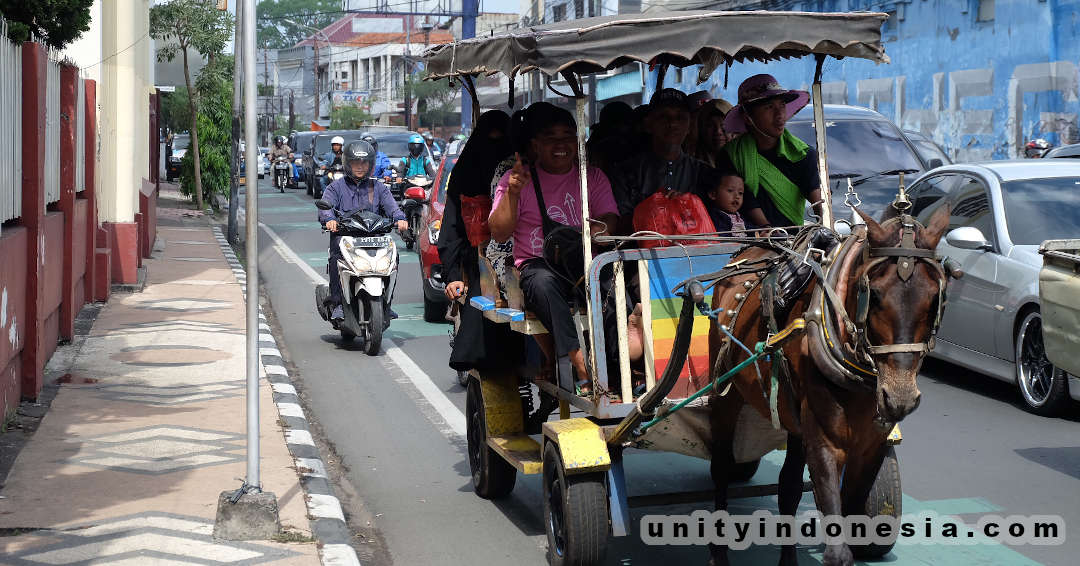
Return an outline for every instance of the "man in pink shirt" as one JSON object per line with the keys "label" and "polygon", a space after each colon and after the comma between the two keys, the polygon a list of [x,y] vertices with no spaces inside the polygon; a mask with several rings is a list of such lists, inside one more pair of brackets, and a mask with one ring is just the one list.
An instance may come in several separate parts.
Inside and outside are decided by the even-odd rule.
{"label": "man in pink shirt", "polygon": [[[571,314],[571,299],[574,289],[567,277],[553,271],[543,257],[544,219],[538,204],[538,192],[546,206],[547,216],[553,224],[581,226],[580,192],[575,121],[568,112],[546,103],[537,103],[526,111],[526,127],[531,139],[529,157],[518,156],[514,168],[503,176],[498,185],[489,221],[492,237],[500,243],[513,238],[515,264],[521,272],[521,286],[526,305],[548,329],[549,334],[535,336],[545,356],[545,370],[550,371],[558,357],[568,356],[577,374],[582,393],[592,392]],[[618,210],[608,178],[598,169],[591,167],[586,171],[592,235],[603,235],[616,226]],[[615,316],[614,309],[605,309],[605,319]],[[613,325],[604,324],[611,329],[609,338],[616,338]]]}

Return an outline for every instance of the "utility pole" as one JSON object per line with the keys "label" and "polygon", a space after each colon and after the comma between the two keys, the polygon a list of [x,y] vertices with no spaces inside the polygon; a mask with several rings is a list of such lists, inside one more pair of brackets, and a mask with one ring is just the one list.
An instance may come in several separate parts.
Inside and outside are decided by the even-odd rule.
{"label": "utility pole", "polygon": [[[469,39],[475,37],[476,29],[476,19],[478,15],[479,5],[479,0],[462,0],[462,10],[463,14],[462,23],[462,39]],[[462,128],[471,131],[473,123],[473,118],[472,105],[469,101],[471,96],[463,85],[461,91],[461,124]]]}
{"label": "utility pole", "polygon": [[321,96],[320,91],[319,66],[319,49],[316,36],[312,36],[314,48],[314,77],[315,81],[314,90],[315,94],[314,103],[314,119],[317,120],[320,118],[320,100]]}
{"label": "utility pole", "polygon": [[[529,104],[542,100],[542,96],[540,74],[537,70],[530,74],[530,97]],[[534,0],[531,6],[531,25],[538,25],[541,23],[540,10],[540,2],[543,0]]]}
{"label": "utility pole", "polygon": [[[411,95],[411,88],[409,82],[411,67],[410,53],[411,37],[411,32],[413,20],[413,16],[410,15],[405,17],[406,29],[406,43],[404,48],[403,67],[404,113],[406,129],[412,130]],[[410,0],[409,12],[413,12],[413,2]]]}
{"label": "utility pole", "polygon": [[236,5],[236,19],[233,45],[234,57],[233,105],[231,134],[232,138],[232,157],[230,165],[230,191],[227,236],[228,241],[234,245],[239,244],[238,225],[239,188],[238,184],[240,155],[239,148],[241,122],[240,118],[242,99],[242,13],[243,3]]}
{"label": "utility pole", "polygon": [[289,131],[291,132],[295,131],[295,125],[294,102],[294,94],[291,88],[290,90],[289,107]]}

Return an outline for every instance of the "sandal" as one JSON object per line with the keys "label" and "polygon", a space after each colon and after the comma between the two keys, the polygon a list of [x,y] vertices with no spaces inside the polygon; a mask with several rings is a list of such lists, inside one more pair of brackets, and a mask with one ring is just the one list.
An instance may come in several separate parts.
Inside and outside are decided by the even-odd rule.
{"label": "sandal", "polygon": [[576,392],[577,395],[587,397],[592,396],[592,392],[593,393],[591,380],[586,379],[575,382]]}

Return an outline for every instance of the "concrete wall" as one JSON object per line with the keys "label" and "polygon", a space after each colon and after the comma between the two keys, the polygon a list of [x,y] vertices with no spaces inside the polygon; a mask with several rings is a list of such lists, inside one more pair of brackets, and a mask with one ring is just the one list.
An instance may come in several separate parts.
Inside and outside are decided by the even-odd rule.
{"label": "concrete wall", "polygon": [[29,232],[25,227],[18,226],[4,228],[0,234],[0,403],[0,416],[5,416],[21,399],[21,354],[25,341],[27,322],[26,313],[27,253]]}
{"label": "concrete wall", "polygon": [[[1080,107],[1078,95],[1078,69],[1080,65],[1080,0],[997,0],[993,21],[977,21],[977,0],[924,0],[868,3],[864,0],[823,0],[797,3],[791,9],[818,11],[841,11],[872,8],[892,12],[895,16],[884,28],[885,50],[893,62],[886,66],[858,60],[828,61],[824,68],[825,102],[853,104],[874,108],[907,129],[919,130],[930,135],[958,160],[996,159],[1017,156],[1025,141],[1041,136],[1056,144],[1080,141],[1076,123]],[[669,72],[665,84],[691,92],[704,89],[735,103],[738,83],[754,73],[769,72],[787,87],[808,89],[814,73],[812,59],[767,64],[739,64],[731,68],[726,89],[722,67],[704,85],[695,85],[696,71],[687,68],[680,83],[675,72]]]}

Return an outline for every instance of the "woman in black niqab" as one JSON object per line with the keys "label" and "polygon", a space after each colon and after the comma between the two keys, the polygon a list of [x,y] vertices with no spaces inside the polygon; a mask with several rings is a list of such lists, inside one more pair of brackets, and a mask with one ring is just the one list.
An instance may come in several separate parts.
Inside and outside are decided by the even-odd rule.
{"label": "woman in black niqab", "polygon": [[[447,185],[447,196],[437,246],[442,267],[443,280],[447,282],[446,294],[452,301],[463,295],[468,299],[480,294],[477,248],[470,243],[462,214],[462,197],[488,196],[495,167],[513,151],[508,138],[509,118],[504,112],[493,110],[479,116],[475,127],[455,163]],[[460,306],[460,323],[449,362],[450,367],[458,371],[508,369],[508,365],[520,363],[524,349],[522,336],[510,330],[509,325],[495,323],[484,318],[481,312],[467,305]]]}

